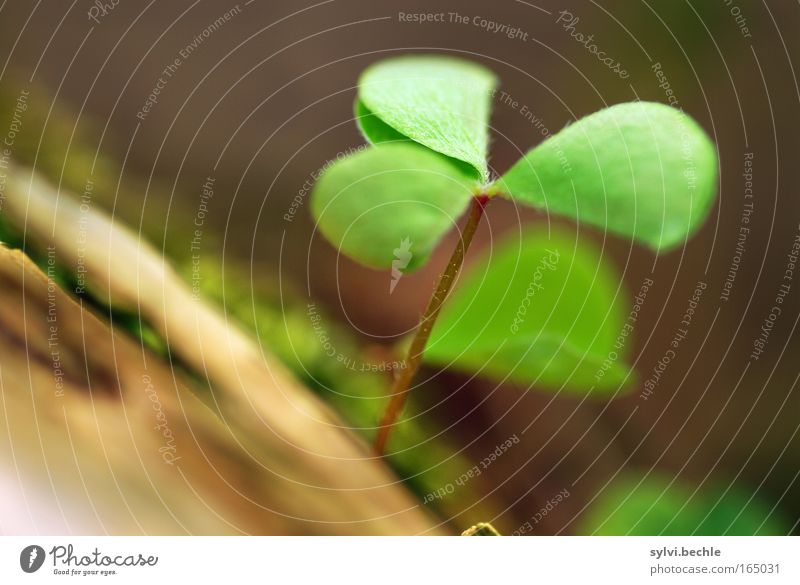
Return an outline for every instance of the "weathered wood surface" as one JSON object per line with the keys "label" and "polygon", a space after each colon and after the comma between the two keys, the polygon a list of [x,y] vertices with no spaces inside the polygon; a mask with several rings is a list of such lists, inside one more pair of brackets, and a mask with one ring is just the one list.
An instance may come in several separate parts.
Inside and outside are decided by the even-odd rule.
{"label": "weathered wood surface", "polygon": [[438,522],[424,511],[379,459],[334,414],[268,354],[191,291],[154,250],[135,235],[94,210],[87,211],[24,169],[14,169],[7,186],[4,213],[17,225],[26,227],[28,242],[61,266],[74,267],[83,262],[92,292],[113,306],[137,310],[160,333],[183,368],[173,367],[91,313],[19,252],[0,248],[0,446],[4,474],[28,496],[34,525],[51,526],[54,512],[69,530],[125,533],[394,534],[436,533]]}

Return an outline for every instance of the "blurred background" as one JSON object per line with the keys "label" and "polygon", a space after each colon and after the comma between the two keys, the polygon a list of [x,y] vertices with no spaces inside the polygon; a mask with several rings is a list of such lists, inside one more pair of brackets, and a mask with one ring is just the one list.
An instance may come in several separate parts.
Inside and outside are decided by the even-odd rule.
{"label": "blurred background", "polygon": [[[750,356],[776,298],[799,226],[800,93],[796,70],[800,5],[791,2],[503,1],[370,2],[365,0],[212,2],[10,1],[3,4],[0,22],[2,125],[10,123],[22,95],[26,110],[12,155],[78,197],[91,178],[95,202],[153,242],[192,281],[193,260],[203,263],[197,283],[368,438],[388,391],[389,373],[359,373],[331,362],[308,316],[312,304],[337,348],[360,363],[380,363],[397,357],[395,346],[415,325],[456,238],[451,233],[431,263],[389,291],[390,274],[366,269],[341,256],[315,231],[308,207],[309,188],[323,164],[364,143],[351,114],[358,74],[373,61],[401,53],[438,52],[472,59],[494,69],[515,105],[495,95],[490,165],[500,174],[542,138],[541,125],[554,133],[575,119],[609,105],[639,98],[678,105],[698,121],[718,144],[721,166],[720,193],[709,221],[687,246],[662,256],[592,229],[563,221],[564,230],[601,251],[616,266],[632,299],[647,278],[652,279],[628,352],[642,382],[665,355],[698,281],[708,284],[684,342],[647,400],[640,385],[610,400],[495,383],[429,368],[409,416],[398,436],[393,467],[432,512],[458,529],[485,519],[507,534],[656,533],[797,533],[800,514],[800,460],[797,321],[800,314],[800,290],[792,288],[757,360]],[[501,234],[560,220],[498,200],[489,210],[467,262]],[[629,73],[624,78],[599,62],[564,26],[568,13],[575,30],[585,34]],[[455,481],[512,437],[519,439],[478,476],[459,486]],[[744,241],[741,232],[747,182],[752,181],[753,207]],[[440,21],[408,22],[400,14],[441,14]],[[519,29],[514,35],[493,32],[491,22]],[[197,220],[203,229],[200,249],[191,248]]]}

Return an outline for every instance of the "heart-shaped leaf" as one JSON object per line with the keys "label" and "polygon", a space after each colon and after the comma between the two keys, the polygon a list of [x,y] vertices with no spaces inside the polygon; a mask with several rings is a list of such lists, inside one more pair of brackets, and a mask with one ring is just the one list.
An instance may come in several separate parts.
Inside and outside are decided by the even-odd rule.
{"label": "heart-shaped leaf", "polygon": [[624,474],[610,483],[598,496],[580,522],[579,533],[602,535],[682,536],[693,535],[778,535],[787,533],[778,515],[772,512],[771,508],[754,495],[749,495],[738,485],[722,488],[718,485],[705,485],[696,491],[677,481],[670,483],[668,478],[655,474],[650,474],[644,477],[631,474]]}
{"label": "heart-shaped leaf", "polygon": [[582,393],[594,391],[612,392],[624,383],[630,370],[624,363],[624,347],[614,347],[625,326],[626,296],[619,286],[619,276],[591,242],[578,241],[554,230],[549,237],[544,232],[511,237],[486,253],[470,270],[444,307],[431,335],[425,356],[428,362],[502,380],[507,379],[524,384],[538,384]]}
{"label": "heart-shaped leaf", "polygon": [[356,111],[359,124],[367,139],[374,143],[406,137],[435,151],[468,164],[480,180],[487,180],[488,125],[491,107],[491,93],[497,80],[490,71],[477,64],[450,57],[424,55],[420,56],[405,56],[384,60],[367,68],[360,78]]}
{"label": "heart-shaped leaf", "polygon": [[368,266],[381,269],[394,268],[409,272],[424,263],[439,240],[455,223],[470,201],[475,183],[444,158],[411,142],[379,145],[356,153],[335,163],[325,171],[314,187],[311,200],[311,209],[320,230],[342,253]]}
{"label": "heart-shaped leaf", "polygon": [[717,155],[714,145],[699,125],[683,112],[662,104],[643,102],[634,102],[613,106],[579,120],[527,153],[496,184],[497,190],[514,200],[630,237],[657,250],[664,250],[682,243],[701,225],[709,212],[716,188],[717,176]]}

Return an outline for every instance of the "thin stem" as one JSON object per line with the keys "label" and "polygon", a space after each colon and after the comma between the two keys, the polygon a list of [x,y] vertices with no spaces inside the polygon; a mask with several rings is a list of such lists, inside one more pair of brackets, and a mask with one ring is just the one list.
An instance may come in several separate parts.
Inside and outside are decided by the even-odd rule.
{"label": "thin stem", "polygon": [[405,366],[394,380],[390,400],[385,410],[379,426],[374,448],[378,455],[383,455],[391,431],[404,406],[410,389],[410,385],[420,365],[428,339],[444,302],[461,269],[463,261],[483,214],[484,208],[490,199],[487,195],[482,194],[474,197],[468,219],[446,268],[442,275],[425,312],[418,326],[405,360]]}

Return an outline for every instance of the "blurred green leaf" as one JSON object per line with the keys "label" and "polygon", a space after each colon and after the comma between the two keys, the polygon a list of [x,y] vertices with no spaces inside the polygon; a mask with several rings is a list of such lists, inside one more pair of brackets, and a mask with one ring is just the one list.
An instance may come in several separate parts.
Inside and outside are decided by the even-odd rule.
{"label": "blurred green leaf", "polygon": [[764,535],[787,535],[787,528],[783,526],[777,515],[771,514],[771,507],[767,506],[762,500],[754,495],[749,494],[740,486],[734,485],[724,490],[718,488],[710,493],[701,489],[706,497],[706,505],[703,514],[707,516],[695,533],[699,535],[718,535],[722,534],[731,536]]}
{"label": "blurred green leaf", "polygon": [[488,123],[491,109],[491,92],[497,81],[492,72],[477,64],[450,57],[427,56],[405,56],[384,60],[367,68],[359,80],[359,101],[356,107],[360,126],[367,139],[374,143],[406,137],[446,156],[468,163],[474,170],[478,179],[487,180]]}
{"label": "blurred green leaf", "polygon": [[699,501],[689,499],[689,494],[678,486],[668,487],[666,480],[650,475],[642,478],[627,475],[616,479],[603,490],[592,504],[582,520],[578,534],[616,535],[660,535],[675,536],[692,534],[702,516]]}
{"label": "blurred green leaf", "polygon": [[563,388],[580,393],[595,391],[611,392],[619,388],[628,374],[622,349],[616,349],[614,345],[625,323],[626,294],[619,288],[619,277],[597,248],[589,242],[580,241],[554,230],[549,237],[546,233],[534,233],[506,239],[475,263],[446,304],[432,333],[425,355],[426,362],[505,380]]}
{"label": "blurred green leaf", "polygon": [[727,491],[716,486],[703,486],[692,495],[690,488],[676,481],[671,484],[668,478],[653,474],[642,477],[631,475],[624,475],[616,479],[599,494],[580,523],[579,534],[618,535],[659,535],[674,536],[697,535],[773,535],[786,534],[786,530],[776,515],[755,496],[751,497],[738,486],[731,486]]}
{"label": "blurred green leaf", "polygon": [[701,225],[708,213],[715,194],[717,178],[717,157],[714,145],[699,125],[679,110],[658,103],[634,102],[613,106],[579,120],[530,151],[498,180],[496,188],[511,199],[630,237],[657,250],[664,250],[682,243]]}
{"label": "blurred green leaf", "polygon": [[311,209],[321,232],[346,255],[368,266],[384,269],[394,267],[408,272],[423,264],[440,239],[455,223],[468,204],[472,195],[473,182],[445,159],[412,143],[394,143],[381,145],[356,153],[336,163],[325,172],[316,184],[312,194]]}

